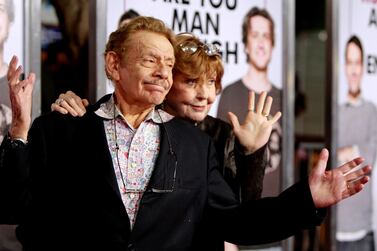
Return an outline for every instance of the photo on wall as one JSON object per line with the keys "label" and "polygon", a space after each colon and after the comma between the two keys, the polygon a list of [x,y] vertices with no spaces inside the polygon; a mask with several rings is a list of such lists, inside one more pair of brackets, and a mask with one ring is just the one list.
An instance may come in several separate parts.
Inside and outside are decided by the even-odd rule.
{"label": "photo on wall", "polygon": [[24,57],[24,11],[23,13],[24,5],[24,1],[20,0],[0,0],[0,116],[1,119],[0,124],[0,142],[1,142],[10,124],[11,117],[10,104],[8,85],[6,74],[8,69],[8,65],[13,55],[17,55],[20,63],[23,63]]}
{"label": "photo on wall", "polygon": [[[337,123],[337,156],[338,166],[358,156],[363,156],[366,163],[376,168],[377,146],[377,49],[375,41],[377,41],[377,1],[357,0],[343,0],[339,2],[338,39],[338,84],[338,105],[337,110],[339,115],[335,118]],[[353,245],[363,245],[366,249],[361,250],[373,250],[375,233],[375,227],[372,222],[376,222],[375,206],[376,183],[373,177],[363,191],[353,197],[342,202],[337,206],[336,237],[337,250],[346,250]]]}
{"label": "photo on wall", "polygon": [[[0,142],[2,142],[4,137],[6,136],[11,123],[11,112],[7,77],[8,65],[13,55],[17,55],[20,63],[24,64],[24,31],[25,27],[24,22],[24,0],[0,0]],[[16,225],[0,225],[0,250],[4,250],[21,251],[21,244],[16,240],[15,233]]]}

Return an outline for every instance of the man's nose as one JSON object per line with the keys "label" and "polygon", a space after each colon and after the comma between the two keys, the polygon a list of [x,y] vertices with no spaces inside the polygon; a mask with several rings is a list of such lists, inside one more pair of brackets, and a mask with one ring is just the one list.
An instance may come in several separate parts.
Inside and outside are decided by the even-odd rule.
{"label": "man's nose", "polygon": [[167,78],[171,75],[172,71],[171,67],[168,66],[162,63],[160,63],[160,65],[159,63],[155,72],[155,76],[156,75],[163,79],[169,79]]}

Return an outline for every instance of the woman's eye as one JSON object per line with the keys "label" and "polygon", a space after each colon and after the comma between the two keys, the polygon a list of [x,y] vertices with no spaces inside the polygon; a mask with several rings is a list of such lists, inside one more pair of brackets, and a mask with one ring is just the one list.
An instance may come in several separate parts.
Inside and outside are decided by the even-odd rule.
{"label": "woman's eye", "polygon": [[212,79],[208,81],[208,85],[215,85],[216,81],[215,79]]}
{"label": "woman's eye", "polygon": [[193,86],[196,85],[197,81],[193,79],[188,79],[187,81],[186,79],[186,84],[191,85],[189,86]]}

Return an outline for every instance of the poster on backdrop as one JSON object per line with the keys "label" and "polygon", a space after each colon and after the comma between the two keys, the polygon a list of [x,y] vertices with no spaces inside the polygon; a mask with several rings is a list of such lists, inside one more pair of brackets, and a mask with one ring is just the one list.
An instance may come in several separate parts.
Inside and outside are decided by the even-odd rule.
{"label": "poster on backdrop", "polygon": [[[0,0],[0,141],[1,143],[6,134],[11,122],[11,115],[8,85],[6,74],[8,69],[8,65],[13,55],[17,55],[20,63],[24,64],[24,27],[25,29],[24,20],[24,0]],[[15,225],[0,225],[0,246],[8,250],[19,251],[22,249],[15,236]]]}
{"label": "poster on backdrop", "polygon": [[[247,72],[248,66],[246,57],[244,44],[242,42],[242,21],[247,12],[254,6],[267,9],[275,22],[275,43],[268,69],[268,77],[278,88],[282,88],[282,1],[250,0],[251,1],[229,0],[183,0],[179,1],[163,0],[147,0],[143,1],[133,0],[109,0],[107,3],[107,36],[118,27],[119,17],[127,10],[134,10],[141,15],[152,16],[162,20],[177,33],[184,32],[191,32],[204,41],[217,44],[221,50],[225,71],[222,83],[224,87],[240,78]],[[217,110],[217,101],[212,107],[210,114],[216,116]],[[112,86],[108,84],[107,91],[112,92]]]}
{"label": "poster on backdrop", "polygon": [[[220,48],[225,70],[223,81],[224,94],[227,91],[227,98],[222,94],[213,105],[210,114],[228,122],[227,111],[232,111],[243,121],[246,114],[248,90],[246,86],[251,83],[240,83],[242,79],[247,78],[248,74],[256,68],[260,75],[266,82],[254,89],[258,92],[264,90],[269,91],[269,95],[273,96],[274,102],[271,113],[274,114],[282,109],[281,103],[282,83],[282,1],[239,1],[235,0],[179,1],[150,0],[146,1],[130,0],[120,1],[108,1],[107,16],[107,27],[108,35],[117,27],[120,16],[127,10],[133,10],[142,15],[153,16],[162,20],[177,33],[184,32],[191,32],[204,41],[217,44]],[[281,191],[281,154],[282,134],[281,123],[277,123],[274,129],[268,146],[269,150],[268,164],[264,184],[263,196],[275,196]],[[246,34],[248,42],[253,38],[254,43],[244,45],[242,37],[242,28],[244,18],[254,7],[258,7],[257,13],[262,9],[269,17],[255,24],[255,30]],[[246,54],[249,50],[250,60],[256,64],[248,63]],[[110,83],[109,92],[113,89]],[[224,88],[229,85],[228,90]]]}
{"label": "poster on backdrop", "polygon": [[[227,121],[227,111],[233,111],[242,122],[247,112],[247,100],[248,90],[252,89],[259,93],[265,89],[274,99],[271,115],[282,110],[283,64],[282,47],[283,1],[252,0],[248,1],[230,0],[202,0],[198,1],[188,0],[177,1],[161,0],[147,0],[143,1],[133,0],[113,0],[107,2],[107,35],[117,28],[119,18],[125,11],[133,10],[141,15],[152,16],[163,20],[175,33],[186,32],[191,32],[207,43],[214,43],[218,45],[221,52],[225,70],[222,82],[224,90],[213,105],[209,114]],[[281,190],[282,130],[281,121],[274,128],[268,146],[268,163],[264,183],[263,196],[276,196]],[[268,17],[262,17],[262,21],[256,19],[255,28],[252,33],[249,26],[251,18],[246,24],[249,31],[245,35],[247,43],[243,43],[243,34],[242,30],[244,17],[248,14],[258,14],[262,9]],[[250,74],[258,74],[257,86],[250,82]],[[111,92],[113,88],[110,82],[107,86],[107,91]],[[251,11],[255,6],[259,9]],[[247,52],[250,57],[246,57]]]}
{"label": "poster on backdrop", "polygon": [[[376,167],[377,147],[377,51],[376,43],[377,39],[377,1],[373,0],[339,0],[338,41],[337,51],[338,57],[338,115],[337,119],[338,129],[337,155],[339,164],[360,155],[365,158],[366,163]],[[336,237],[338,250],[346,250],[346,245],[351,245],[356,242],[361,243],[366,246],[372,247],[373,243],[373,223],[376,217],[373,213],[376,209],[373,198],[376,193],[376,182],[374,177],[371,181],[361,193],[339,204],[337,208],[337,220]],[[372,172],[375,177],[377,172]],[[348,217],[352,212],[352,218]]]}
{"label": "poster on backdrop", "polygon": [[[224,76],[222,80],[223,90],[222,94],[218,96],[209,114],[227,121],[226,111],[232,111],[243,121],[247,110],[248,90],[252,89],[259,93],[265,89],[274,99],[271,115],[282,110],[283,67],[283,41],[282,37],[283,25],[283,0],[250,0],[246,1],[236,0],[146,0],[142,1],[136,0],[108,0],[107,5],[107,36],[118,27],[119,17],[126,11],[133,10],[142,15],[155,17],[161,19],[176,33],[191,32],[205,42],[217,44],[220,49],[224,66]],[[268,150],[268,162],[263,187],[263,196],[275,196],[281,191],[282,136],[283,137],[281,118],[280,123],[276,123],[267,146]],[[256,86],[249,81],[252,74],[258,74],[258,82]],[[108,83],[107,88],[108,93],[113,90],[112,85]],[[244,19],[247,15],[249,17],[244,25]],[[247,29],[243,33],[243,25]],[[280,247],[277,242],[275,246]],[[249,27],[253,25],[253,30]]]}
{"label": "poster on backdrop", "polygon": [[0,143],[9,125],[11,116],[10,111],[10,104],[8,86],[6,75],[8,69],[8,65],[13,55],[17,55],[20,63],[23,63],[24,53],[24,5],[24,1],[20,0],[0,0],[0,115]]}

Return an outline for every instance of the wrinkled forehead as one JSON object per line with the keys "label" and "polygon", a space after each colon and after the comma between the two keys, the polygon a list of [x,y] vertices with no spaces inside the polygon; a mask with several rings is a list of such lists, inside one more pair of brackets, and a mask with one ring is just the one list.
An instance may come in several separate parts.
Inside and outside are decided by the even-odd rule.
{"label": "wrinkled forehead", "polygon": [[144,54],[148,54],[168,60],[174,60],[175,56],[174,55],[174,50],[173,46],[169,40],[164,36],[160,34],[151,32],[139,31],[131,36],[128,41],[124,42],[126,43],[125,47],[127,47],[129,52],[134,52]]}

